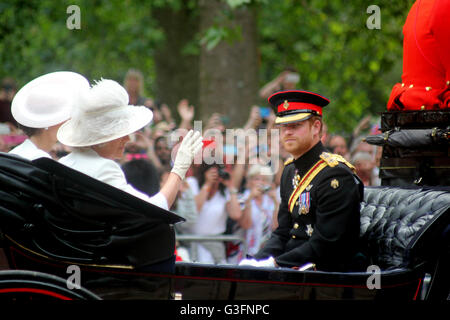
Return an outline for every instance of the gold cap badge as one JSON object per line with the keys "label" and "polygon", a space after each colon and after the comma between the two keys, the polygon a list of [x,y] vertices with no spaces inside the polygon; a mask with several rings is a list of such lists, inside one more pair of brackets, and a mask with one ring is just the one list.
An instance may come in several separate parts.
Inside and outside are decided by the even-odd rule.
{"label": "gold cap badge", "polygon": [[289,104],[287,100],[285,100],[283,105],[284,109],[288,109],[289,108]]}

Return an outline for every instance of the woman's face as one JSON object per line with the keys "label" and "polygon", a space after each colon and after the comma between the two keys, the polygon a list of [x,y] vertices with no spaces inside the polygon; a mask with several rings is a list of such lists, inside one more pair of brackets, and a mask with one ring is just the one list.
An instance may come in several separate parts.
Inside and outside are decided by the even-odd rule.
{"label": "woman's face", "polygon": [[125,145],[130,139],[128,135],[123,137],[92,147],[101,157],[113,160],[120,159],[122,158],[125,149]]}
{"label": "woman's face", "polygon": [[267,176],[260,174],[259,174],[252,176],[249,180],[249,187],[250,189],[255,188],[263,189],[265,187],[270,186],[270,182]]}

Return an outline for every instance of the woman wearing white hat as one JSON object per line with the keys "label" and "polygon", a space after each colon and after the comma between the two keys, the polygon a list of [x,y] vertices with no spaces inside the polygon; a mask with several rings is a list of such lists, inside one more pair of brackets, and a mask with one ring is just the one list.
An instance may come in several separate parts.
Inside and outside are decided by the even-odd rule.
{"label": "woman wearing white hat", "polygon": [[73,105],[80,90],[89,88],[89,81],[81,75],[77,73],[65,71],[60,71],[47,74],[39,77],[26,84],[15,96],[12,102],[11,111],[14,118],[18,123],[20,127],[28,137],[24,142],[10,151],[10,153],[18,155],[30,160],[32,160],[42,157],[52,158],[48,153],[57,142],[56,136],[58,128],[70,117]]}
{"label": "woman wearing white hat", "polygon": [[114,160],[122,158],[125,145],[130,139],[129,135],[150,123],[153,117],[151,110],[143,106],[136,106],[128,105],[129,99],[127,92],[123,87],[113,80],[101,79],[81,97],[80,104],[73,114],[71,119],[61,126],[57,134],[58,140],[62,143],[73,148],[73,152],[58,161],[63,164],[147,201],[166,209],[170,208],[176,197],[180,184],[191,164],[195,154],[201,150],[202,144],[202,138],[199,132],[190,131],[184,138],[180,146],[170,175],[160,192],[151,198],[129,185],[121,168]]}

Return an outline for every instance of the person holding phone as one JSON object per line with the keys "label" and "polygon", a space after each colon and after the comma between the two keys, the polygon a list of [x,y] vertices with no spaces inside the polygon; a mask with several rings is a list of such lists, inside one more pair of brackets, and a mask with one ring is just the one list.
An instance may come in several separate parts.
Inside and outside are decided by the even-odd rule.
{"label": "person holding phone", "polygon": [[280,73],[277,77],[268,83],[260,89],[259,94],[261,98],[266,99],[272,94],[278,91],[287,90],[291,90],[295,89],[300,80],[300,76],[296,69],[292,67],[287,67],[284,71]]}
{"label": "person holding phone", "polygon": [[57,131],[62,124],[69,119],[73,108],[81,91],[89,89],[89,83],[87,79],[78,73],[65,71],[48,73],[33,80],[20,89],[14,97],[11,107],[11,112],[19,127],[28,137],[23,143],[12,149],[9,153],[18,155],[27,159],[32,160],[43,157],[51,158],[49,153],[57,142]]}
{"label": "person holding phone", "polygon": [[247,189],[243,192],[242,199],[244,206],[242,210],[242,216],[238,222],[241,228],[245,230],[245,238],[247,242],[248,254],[254,255],[263,247],[273,231],[277,226],[278,201],[277,196],[273,187],[273,174],[270,167],[258,164],[254,164],[249,169],[247,176]]}
{"label": "person holding phone", "polygon": [[[208,164],[204,162],[196,171],[195,175],[187,178],[186,180],[194,196],[198,215],[196,220],[189,231],[193,234],[205,236],[218,236],[223,234],[226,230],[227,219],[238,220],[242,215],[237,197],[238,190],[233,187],[232,179],[225,169],[216,163]],[[225,245],[223,241],[204,241],[200,242],[193,242],[196,253],[193,255],[198,262],[220,264],[226,262],[226,258]]]}

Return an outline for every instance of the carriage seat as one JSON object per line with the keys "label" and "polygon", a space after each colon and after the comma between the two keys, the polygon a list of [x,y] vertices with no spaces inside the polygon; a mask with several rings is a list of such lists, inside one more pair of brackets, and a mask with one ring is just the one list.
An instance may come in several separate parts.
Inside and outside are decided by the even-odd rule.
{"label": "carriage seat", "polygon": [[369,264],[376,265],[385,270],[406,267],[411,267],[419,263],[430,259],[430,255],[445,251],[448,244],[443,241],[443,234],[450,222],[450,187],[419,188],[415,187],[408,188],[402,187],[365,187],[364,200],[361,204],[361,220],[360,236],[364,247],[363,251],[369,260]]}

